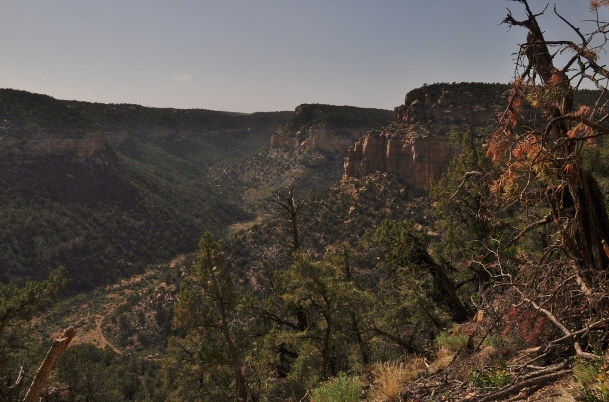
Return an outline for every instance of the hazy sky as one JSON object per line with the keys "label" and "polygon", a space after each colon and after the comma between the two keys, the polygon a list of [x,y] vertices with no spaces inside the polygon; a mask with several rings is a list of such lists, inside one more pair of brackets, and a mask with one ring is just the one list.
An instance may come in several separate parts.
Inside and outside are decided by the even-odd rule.
{"label": "hazy sky", "polygon": [[[12,88],[47,94],[57,98],[110,103],[132,103],[156,107],[201,108],[244,112],[290,110],[302,103],[322,103],[391,109],[402,103],[406,92],[425,83],[470,81],[507,82],[513,77],[513,54],[524,40],[526,31],[499,24],[510,7],[516,17],[523,17],[520,3],[501,0],[168,0],[0,0],[0,88]],[[557,0],[558,11],[575,22],[591,17],[587,0]],[[552,15],[552,2],[541,22],[550,39],[564,38],[568,29]],[[535,11],[541,11],[548,1],[529,0]]]}

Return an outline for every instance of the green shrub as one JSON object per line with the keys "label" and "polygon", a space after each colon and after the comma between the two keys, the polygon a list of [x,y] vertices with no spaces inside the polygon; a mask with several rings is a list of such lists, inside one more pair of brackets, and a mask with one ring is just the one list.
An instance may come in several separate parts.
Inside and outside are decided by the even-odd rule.
{"label": "green shrub", "polygon": [[512,378],[512,377],[505,369],[492,368],[488,369],[474,369],[471,375],[471,379],[473,384],[478,387],[483,388],[501,388],[509,384]]}
{"label": "green shrub", "polygon": [[464,334],[451,334],[447,332],[442,332],[437,336],[436,341],[438,347],[443,347],[453,352],[456,352],[466,347],[468,342],[468,336]]}
{"label": "green shrub", "polygon": [[472,371],[471,376],[471,380],[474,385],[481,388],[501,388],[509,384],[512,379],[512,375],[508,371],[506,366],[502,359],[499,359],[498,367],[484,368],[477,368]]}
{"label": "green shrub", "polygon": [[603,370],[603,359],[599,357],[598,359],[592,361],[580,360],[577,361],[574,367],[574,373],[575,381],[581,384],[583,391],[582,396],[584,401],[589,402],[609,402],[609,373],[605,370]]}
{"label": "green shrub", "polygon": [[317,402],[357,402],[359,399],[361,394],[362,384],[361,379],[357,376],[349,376],[341,372],[338,377],[333,378],[323,383],[317,388],[312,391],[312,401]]}
{"label": "green shrub", "polygon": [[483,345],[491,347],[499,348],[504,347],[507,343],[507,342],[504,338],[497,336],[489,336],[483,340]]}
{"label": "green shrub", "polygon": [[512,376],[504,369],[497,368],[483,369],[477,369],[472,370],[471,379],[473,384],[478,387],[483,388],[501,388],[509,384],[512,378]]}

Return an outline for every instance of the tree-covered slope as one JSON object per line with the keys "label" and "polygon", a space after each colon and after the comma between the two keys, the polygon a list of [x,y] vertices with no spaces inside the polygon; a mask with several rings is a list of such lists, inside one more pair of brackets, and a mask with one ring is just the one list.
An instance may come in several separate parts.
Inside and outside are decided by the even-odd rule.
{"label": "tree-covered slope", "polygon": [[194,250],[201,234],[208,229],[220,232],[229,224],[250,217],[232,201],[221,197],[209,183],[206,173],[211,166],[248,155],[267,143],[274,128],[290,116],[289,112],[259,113],[248,115],[201,110],[153,109],[132,105],[109,105],[57,100],[47,96],[12,90],[0,90],[0,223],[4,229],[0,232],[0,255],[4,263],[0,276],[1,281],[19,281],[43,276],[52,268],[65,265],[74,289],[87,288],[112,281],[121,276],[137,272],[145,264]]}

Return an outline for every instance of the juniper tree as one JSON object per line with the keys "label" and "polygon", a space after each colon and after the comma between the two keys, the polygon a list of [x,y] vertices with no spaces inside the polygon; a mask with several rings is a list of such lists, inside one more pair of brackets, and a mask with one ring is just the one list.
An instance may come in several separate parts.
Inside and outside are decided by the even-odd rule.
{"label": "juniper tree", "polygon": [[170,356],[165,363],[166,386],[170,390],[169,399],[178,401],[187,400],[208,401],[219,400],[233,400],[241,402],[249,402],[255,400],[254,393],[248,384],[245,363],[246,350],[248,342],[245,336],[244,315],[240,312],[242,296],[226,271],[224,255],[210,233],[206,232],[201,239],[196,264],[184,280],[175,308],[174,327],[181,335],[172,337],[169,343]]}

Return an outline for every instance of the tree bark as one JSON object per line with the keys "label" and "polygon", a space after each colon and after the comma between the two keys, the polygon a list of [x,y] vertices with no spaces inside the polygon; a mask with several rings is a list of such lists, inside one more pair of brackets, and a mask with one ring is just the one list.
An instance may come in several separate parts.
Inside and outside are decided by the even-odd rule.
{"label": "tree bark", "polygon": [[38,401],[39,396],[44,385],[49,376],[52,369],[56,361],[66,349],[76,333],[76,331],[73,327],[69,327],[64,332],[61,338],[54,341],[41,365],[38,370],[26,395],[23,402],[33,402]]}

